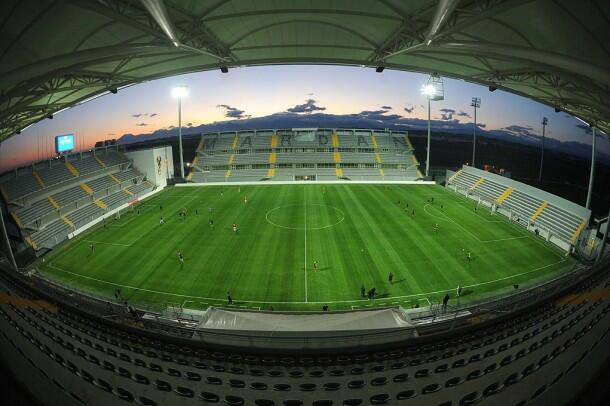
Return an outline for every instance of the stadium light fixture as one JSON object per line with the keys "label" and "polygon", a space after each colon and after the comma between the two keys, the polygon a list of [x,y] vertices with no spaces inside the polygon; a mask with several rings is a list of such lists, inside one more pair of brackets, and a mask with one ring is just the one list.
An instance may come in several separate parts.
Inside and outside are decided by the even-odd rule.
{"label": "stadium light fixture", "polygon": [[378,73],[382,73],[384,71],[385,67],[382,65],[380,65],[376,67],[376,72]]}
{"label": "stadium light fixture", "polygon": [[184,98],[188,96],[188,88],[185,86],[177,86],[172,89],[172,97],[176,99],[180,99]]}
{"label": "stadium light fixture", "polygon": [[539,172],[539,183],[541,182],[542,178],[543,164],[544,152],[545,132],[546,125],[548,124],[548,120],[547,117],[543,117],[543,119],[541,123],[542,125],[542,135],[541,152],[541,156]]}
{"label": "stadium light fixture", "polygon": [[221,66],[220,69],[222,73],[228,73],[229,70],[228,67],[224,66]]}
{"label": "stadium light fixture", "polygon": [[181,113],[181,105],[182,99],[188,96],[188,88],[185,86],[178,86],[173,88],[171,93],[173,98],[178,99],[178,117],[179,145],[180,165],[180,169],[181,179],[184,179],[184,168],[183,155],[182,136]]}
{"label": "stadium light fixture", "polygon": [[473,140],[473,144],[472,163],[472,167],[476,167],[475,165],[476,143],[477,116],[476,117],[477,109],[478,108],[480,108],[481,103],[481,99],[477,97],[473,97],[471,103],[471,105],[474,109],[474,119]]}
{"label": "stadium light fixture", "polygon": [[421,91],[422,95],[426,96],[428,101],[428,125],[427,142],[426,165],[425,174],[427,178],[429,175],[430,150],[431,136],[431,116],[430,101],[433,100],[435,101],[444,99],[444,89],[442,80],[438,74],[434,73],[428,79],[427,83],[422,86]]}
{"label": "stadium light fixture", "polygon": [[493,91],[497,90],[497,87],[492,85],[491,84],[488,88],[490,92],[495,92]]}

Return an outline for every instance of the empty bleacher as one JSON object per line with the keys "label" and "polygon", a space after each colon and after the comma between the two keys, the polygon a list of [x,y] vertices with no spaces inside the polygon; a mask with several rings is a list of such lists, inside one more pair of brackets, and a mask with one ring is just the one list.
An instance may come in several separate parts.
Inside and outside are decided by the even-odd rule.
{"label": "empty bleacher", "polygon": [[192,182],[246,181],[277,180],[292,181],[301,176],[316,180],[415,180],[421,177],[412,146],[406,133],[393,133],[389,131],[319,129],[310,131],[276,130],[248,131],[207,134],[203,135],[193,162],[193,170],[189,178]]}
{"label": "empty bleacher", "polygon": [[9,211],[17,224],[21,229],[26,241],[31,242],[34,249],[49,248],[66,239],[68,235],[109,211],[151,191],[155,186],[149,182],[143,181],[143,175],[133,168],[126,156],[116,150],[102,150],[95,153],[79,154],[37,163],[28,168],[21,168],[0,177],[0,189],[8,204]]}
{"label": "empty bleacher", "polygon": [[491,173],[465,166],[448,179],[447,185],[466,194],[472,198],[479,199],[494,207],[499,212],[507,215],[523,224],[527,224],[535,229],[546,229],[551,235],[573,245],[590,217],[590,211],[558,197],[534,188]]}
{"label": "empty bleacher", "polygon": [[[9,293],[0,304],[0,341],[33,377],[50,382],[54,389],[66,391],[66,401],[57,404],[78,404],[103,405],[127,402],[142,405],[193,404],[253,405],[257,406],[417,404],[437,406],[484,404],[532,405],[557,404],[575,394],[571,386],[584,374],[592,374],[604,364],[609,352],[610,304],[607,297],[598,295],[610,286],[607,272],[599,272],[565,288],[559,297],[535,299],[526,311],[505,314],[494,320],[481,320],[477,315],[466,330],[455,329],[426,334],[425,339],[407,337],[387,348],[362,348],[355,352],[316,352],[315,347],[296,354],[277,349],[268,353],[214,345],[199,339],[174,339],[171,328],[165,327],[165,333],[152,333],[153,322],[143,323],[144,318],[123,316],[118,305],[108,303],[106,313],[88,312],[77,294],[58,304],[47,302],[39,292],[2,278],[0,288]],[[81,306],[71,308],[77,299]]]}

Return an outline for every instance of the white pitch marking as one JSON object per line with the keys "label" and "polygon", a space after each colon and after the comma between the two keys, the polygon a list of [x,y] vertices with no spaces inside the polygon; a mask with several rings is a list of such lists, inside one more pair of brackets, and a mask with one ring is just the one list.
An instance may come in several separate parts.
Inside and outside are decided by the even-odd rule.
{"label": "white pitch marking", "polygon": [[103,244],[115,246],[121,246],[128,247],[132,245],[133,244],[127,244],[115,243],[98,241],[90,240],[83,240],[86,242],[96,244]]}
{"label": "white pitch marking", "polygon": [[307,209],[305,190],[304,188],[304,213],[305,217],[304,222],[304,257],[305,267],[304,271],[305,291],[305,301],[307,304],[308,300],[308,295],[307,272],[308,272],[307,265],[307,212],[306,207]]}
{"label": "white pitch marking", "polygon": [[[178,297],[215,301],[224,301],[225,299],[214,298],[173,293],[142,288],[134,286],[116,283],[68,271],[49,263],[49,267],[68,274],[97,282],[109,285],[141,291]],[[239,301],[245,303],[259,303],[263,302],[271,304],[332,304],[345,303],[368,302],[368,299],[347,300],[335,301],[301,302],[254,300],[240,300]],[[563,258],[562,260],[524,272],[489,281],[463,286],[463,288],[468,288],[480,286],[497,282],[532,273],[567,261],[567,258]],[[407,295],[376,299],[378,301],[402,299],[430,295],[449,292],[455,292],[455,287],[450,289]],[[363,306],[371,306],[371,304],[367,304]]]}

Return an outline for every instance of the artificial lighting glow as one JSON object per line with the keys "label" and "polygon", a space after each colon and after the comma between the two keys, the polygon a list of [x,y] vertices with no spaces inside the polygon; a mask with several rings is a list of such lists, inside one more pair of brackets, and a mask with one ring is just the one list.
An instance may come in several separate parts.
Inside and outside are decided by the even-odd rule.
{"label": "artificial lighting glow", "polygon": [[427,85],[423,85],[421,89],[421,93],[426,96],[430,97],[436,94],[436,89],[434,85],[430,84],[425,84]]}
{"label": "artificial lighting glow", "polygon": [[188,88],[185,86],[179,86],[173,88],[171,93],[173,98],[177,99],[181,99],[188,96]]}

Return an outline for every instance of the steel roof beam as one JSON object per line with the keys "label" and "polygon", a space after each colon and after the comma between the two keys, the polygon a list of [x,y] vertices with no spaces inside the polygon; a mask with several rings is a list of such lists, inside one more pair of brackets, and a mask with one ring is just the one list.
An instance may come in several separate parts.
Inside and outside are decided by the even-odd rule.
{"label": "steel roof beam", "polygon": [[433,39],[437,33],[449,18],[458,4],[460,0],[440,0],[437,5],[437,7],[433,18],[431,22],[427,33],[425,37],[425,43],[427,46],[430,45]]}

